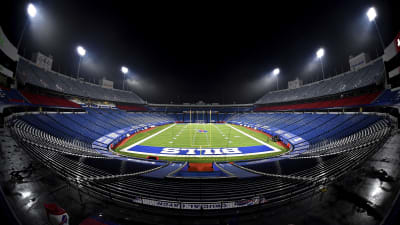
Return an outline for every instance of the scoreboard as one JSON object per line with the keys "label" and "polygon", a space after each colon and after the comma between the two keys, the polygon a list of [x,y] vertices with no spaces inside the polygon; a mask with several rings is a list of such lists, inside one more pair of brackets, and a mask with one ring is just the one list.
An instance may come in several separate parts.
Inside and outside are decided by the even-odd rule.
{"label": "scoreboard", "polygon": [[53,57],[50,55],[49,57],[39,52],[33,54],[32,61],[39,67],[44,69],[45,70],[51,70],[52,68],[53,61]]}

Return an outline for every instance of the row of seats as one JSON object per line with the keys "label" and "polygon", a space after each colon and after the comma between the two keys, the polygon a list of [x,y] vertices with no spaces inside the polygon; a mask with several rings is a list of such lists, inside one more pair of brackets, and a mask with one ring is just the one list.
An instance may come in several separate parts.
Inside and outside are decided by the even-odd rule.
{"label": "row of seats", "polygon": [[58,151],[64,153],[74,155],[88,157],[98,157],[103,158],[104,156],[93,149],[89,147],[84,143],[77,140],[68,140],[58,137],[49,134],[21,120],[13,120],[13,126],[25,132],[21,133],[20,136],[29,142],[34,141],[41,144],[44,146],[50,147],[51,146],[54,151]]}
{"label": "row of seats", "polygon": [[28,105],[31,104],[43,106],[53,106],[73,108],[80,108],[80,105],[61,97],[50,96],[46,95],[38,94],[31,93],[27,91],[19,91],[15,89],[11,88],[0,87],[0,104],[24,104]]}
{"label": "row of seats", "polygon": [[26,101],[24,98],[17,90],[3,87],[0,86],[0,103],[3,104],[15,104],[26,103]]}
{"label": "row of seats", "polygon": [[[100,171],[85,175],[92,177],[104,176],[108,174],[116,175],[127,174],[133,174],[154,169],[166,165],[166,163],[164,162],[151,163],[146,161],[132,160],[121,160],[117,158],[112,158],[104,156],[92,149],[84,147],[78,146],[74,143],[66,142],[55,137],[47,134],[38,129],[37,129],[22,121],[16,120],[14,123],[14,132],[18,133],[18,138],[22,141],[25,146],[30,146],[30,148],[38,148],[42,153],[46,152],[50,152],[58,157],[74,161],[71,163],[79,162],[80,166],[74,168],[79,169],[83,164],[85,168],[89,168],[93,171]],[[53,160],[57,160],[54,157]]]}
{"label": "row of seats", "polygon": [[339,107],[360,106],[370,104],[380,95],[380,92],[372,93],[371,93],[359,96],[349,97],[344,98],[340,99],[321,101],[309,103],[293,104],[288,105],[270,106],[264,106],[258,107],[254,110],[257,111],[265,111],[288,110],[311,109],[315,109],[332,108]]}
{"label": "row of seats", "polygon": [[309,150],[298,156],[292,158],[297,158],[314,157],[323,155],[336,154],[348,150],[350,144],[350,147],[359,146],[364,144],[378,141],[381,137],[385,136],[390,129],[388,124],[386,120],[379,120],[370,126],[357,132],[353,132],[358,128],[349,129],[345,131],[338,137],[330,141],[323,141],[311,146]]}
{"label": "row of seats", "polygon": [[243,114],[237,114],[229,118],[227,122],[259,127],[268,126],[268,128],[275,128],[280,130],[280,136],[283,137],[288,133],[297,135],[287,140],[290,142],[298,137],[302,138],[310,144],[318,143],[318,142],[331,139],[335,139],[344,134],[348,130],[353,130],[355,129],[360,130],[381,119],[379,116],[359,113],[360,114],[340,114],[318,113],[245,113]]}
{"label": "row of seats", "polygon": [[[343,157],[343,155],[356,155],[356,157],[365,157],[362,155],[366,154],[364,147],[369,146],[373,146],[382,141],[389,133],[390,129],[386,121],[381,120],[368,127],[353,134],[347,137],[328,142],[324,142],[318,146],[314,146],[302,154],[290,158],[284,157],[276,157],[281,159],[279,160],[261,161],[254,161],[250,163],[243,162],[236,164],[240,167],[243,167],[251,171],[255,171],[272,176],[277,175],[305,177],[317,177],[323,175],[328,176],[329,166],[336,167],[340,158],[342,160],[341,167],[354,162]],[[322,165],[323,164],[323,170],[319,169]],[[333,168],[331,172],[335,172]]]}
{"label": "row of seats", "polygon": [[80,105],[77,104],[66,99],[59,97],[55,97],[44,95],[31,93],[26,91],[21,91],[21,93],[26,97],[24,98],[28,99],[30,103],[37,105],[54,106],[65,107],[76,108],[80,108]]}
{"label": "row of seats", "polygon": [[378,106],[383,105],[388,106],[395,105],[400,103],[400,90],[394,91],[388,89],[384,91],[371,105],[376,105]]}
{"label": "row of seats", "polygon": [[382,59],[379,58],[363,68],[357,71],[353,71],[338,75],[334,77],[303,86],[299,88],[268,92],[255,103],[257,104],[266,104],[295,101],[337,94],[373,85],[378,85],[382,83],[384,79],[384,65]]}
{"label": "row of seats", "polygon": [[122,110],[131,111],[147,111],[147,108],[146,107],[138,106],[121,105],[120,105],[117,105],[117,108]]}
{"label": "row of seats", "polygon": [[112,109],[87,109],[88,113],[50,113],[28,114],[21,116],[22,120],[46,132],[58,137],[68,140],[78,140],[88,144],[93,143],[96,139],[120,129],[137,125],[148,125],[176,121],[173,117],[165,114],[155,113],[128,113],[120,110]]}

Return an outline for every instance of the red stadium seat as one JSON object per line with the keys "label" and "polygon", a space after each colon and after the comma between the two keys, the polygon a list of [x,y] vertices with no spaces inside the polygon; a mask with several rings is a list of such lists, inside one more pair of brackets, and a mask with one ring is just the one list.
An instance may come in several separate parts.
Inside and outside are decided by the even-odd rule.
{"label": "red stadium seat", "polygon": [[339,99],[323,101],[309,103],[293,104],[289,105],[271,106],[265,106],[256,108],[255,111],[264,111],[285,110],[308,109],[329,108],[342,107],[357,106],[369,104],[373,102],[379,95],[382,92],[374,92],[376,93],[372,93],[358,96],[350,97]]}
{"label": "red stadium seat", "polygon": [[135,106],[121,105],[117,105],[117,109],[118,108],[122,110],[133,111],[147,111],[147,108],[140,106]]}
{"label": "red stadium seat", "polygon": [[77,104],[66,99],[58,97],[53,97],[36,94],[30,93],[25,91],[21,91],[22,94],[33,104],[39,105],[56,106],[66,107],[75,108],[80,108],[80,105]]}

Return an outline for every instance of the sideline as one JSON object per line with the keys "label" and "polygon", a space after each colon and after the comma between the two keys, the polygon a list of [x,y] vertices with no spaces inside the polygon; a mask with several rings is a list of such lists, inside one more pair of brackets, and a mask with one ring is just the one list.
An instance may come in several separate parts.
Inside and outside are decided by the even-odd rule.
{"label": "sideline", "polygon": [[242,131],[234,127],[229,124],[226,124],[226,125],[240,133],[260,143],[261,144],[266,146],[274,150],[274,152],[281,152],[281,150],[262,141]]}
{"label": "sideline", "polygon": [[167,130],[176,125],[176,123],[174,123],[174,124],[166,128],[151,135],[131,145],[124,148],[125,149],[119,150],[125,152],[130,152],[128,151],[127,150],[140,144],[157,135],[158,135],[163,132]]}

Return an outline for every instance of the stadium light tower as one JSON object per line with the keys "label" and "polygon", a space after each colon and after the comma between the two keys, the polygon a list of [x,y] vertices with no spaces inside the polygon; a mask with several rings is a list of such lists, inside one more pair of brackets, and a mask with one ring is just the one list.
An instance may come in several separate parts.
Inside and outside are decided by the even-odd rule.
{"label": "stadium light tower", "polygon": [[324,49],[322,48],[320,48],[316,53],[317,58],[320,60],[321,66],[322,71],[323,79],[325,79],[324,76],[324,72],[322,59],[325,53]]}
{"label": "stadium light tower", "polygon": [[273,71],[273,75],[276,79],[277,89],[278,91],[278,76],[280,72],[280,69],[279,68],[275,68]]}
{"label": "stadium light tower", "polygon": [[28,15],[32,18],[34,18],[36,16],[37,12],[37,10],[35,6],[31,3],[30,3],[27,8]]}
{"label": "stadium light tower", "polygon": [[27,13],[29,17],[29,18],[27,18],[21,34],[17,44],[17,50],[19,50],[24,34],[27,26],[28,26],[29,20],[30,17],[32,20],[37,14],[37,10],[35,6],[31,3],[29,3],[27,7]]}
{"label": "stadium light tower", "polygon": [[378,26],[375,19],[376,19],[377,15],[376,9],[374,7],[370,7],[367,12],[366,14],[369,20],[369,22],[373,22],[375,25],[376,30],[379,38],[382,49],[384,51],[385,48],[384,45],[381,34],[380,33]]}
{"label": "stadium light tower", "polygon": [[86,51],[82,46],[78,46],[76,49],[79,56],[79,62],[78,66],[77,79],[79,79],[80,65],[81,65],[82,57],[84,57],[86,55]]}
{"label": "stadium light tower", "polygon": [[129,71],[127,67],[123,66],[121,67],[121,71],[124,75],[123,80],[123,90],[125,90],[124,84],[125,84],[126,75]]}

